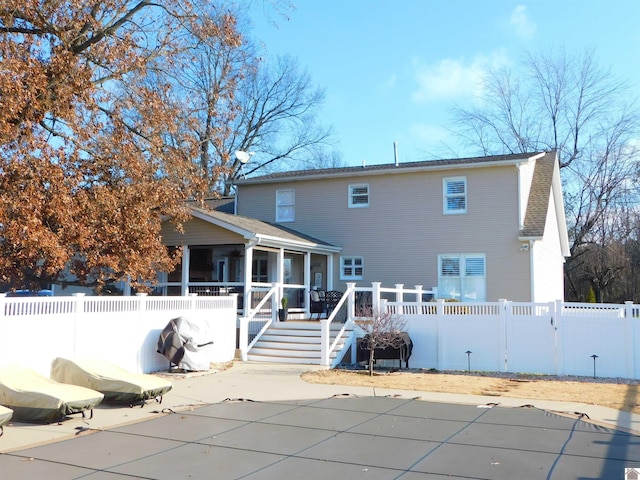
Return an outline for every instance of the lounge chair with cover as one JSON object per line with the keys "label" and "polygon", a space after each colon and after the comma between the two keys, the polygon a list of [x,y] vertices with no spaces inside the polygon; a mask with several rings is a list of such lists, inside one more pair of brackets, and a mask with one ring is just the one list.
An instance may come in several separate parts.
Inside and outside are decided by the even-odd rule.
{"label": "lounge chair with cover", "polygon": [[155,399],[161,404],[163,394],[172,389],[172,383],[168,380],[152,375],[131,373],[124,369],[107,361],[96,359],[74,359],[56,358],[52,363],[51,378],[58,382],[86,387],[104,393],[104,401],[109,403],[126,404],[139,404],[143,406],[145,401],[149,399]]}
{"label": "lounge chair with cover", "polygon": [[94,407],[103,400],[104,395],[97,391],[83,387],[59,383],[40,374],[30,369],[16,365],[0,366],[0,404],[13,410],[13,420],[35,423],[50,423],[63,420],[67,415],[82,413],[84,418],[85,411],[90,411],[92,416]]}
{"label": "lounge chair with cover", "polygon": [[6,425],[11,419],[13,415],[13,411],[11,409],[4,407],[0,405],[0,436],[4,435],[3,434],[3,429],[5,424]]}

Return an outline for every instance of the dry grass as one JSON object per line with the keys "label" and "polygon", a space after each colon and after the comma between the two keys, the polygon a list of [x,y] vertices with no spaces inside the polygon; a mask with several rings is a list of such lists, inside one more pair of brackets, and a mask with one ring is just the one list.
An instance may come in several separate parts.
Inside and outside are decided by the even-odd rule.
{"label": "dry grass", "polygon": [[471,374],[430,372],[421,370],[378,372],[373,376],[369,376],[367,371],[334,369],[309,372],[303,373],[302,378],[310,383],[359,386],[418,391],[453,393],[518,398],[577,402],[608,407],[640,414],[640,394],[638,382],[618,379],[560,378],[555,377]]}

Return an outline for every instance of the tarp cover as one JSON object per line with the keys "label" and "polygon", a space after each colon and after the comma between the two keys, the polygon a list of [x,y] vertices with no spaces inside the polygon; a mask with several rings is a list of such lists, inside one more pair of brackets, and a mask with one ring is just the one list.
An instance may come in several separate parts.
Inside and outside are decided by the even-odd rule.
{"label": "tarp cover", "polygon": [[56,358],[52,363],[51,378],[58,382],[86,387],[103,393],[105,402],[116,403],[135,403],[160,396],[172,389],[172,383],[168,380],[152,375],[131,373],[124,369],[107,361],[96,359],[74,359]]}
{"label": "tarp cover", "polygon": [[104,395],[97,391],[83,387],[58,383],[30,369],[16,365],[0,366],[0,404],[13,410],[13,420],[40,423],[49,423],[59,421],[68,415],[92,409],[103,400]]}
{"label": "tarp cover", "polygon": [[11,409],[4,407],[0,405],[0,427],[5,425],[11,420],[13,413]]}
{"label": "tarp cover", "polygon": [[193,320],[181,316],[170,321],[163,330],[160,335],[157,346],[157,352],[162,354],[172,363],[185,370],[194,371],[209,370],[211,364],[213,340],[209,321],[204,319]]}

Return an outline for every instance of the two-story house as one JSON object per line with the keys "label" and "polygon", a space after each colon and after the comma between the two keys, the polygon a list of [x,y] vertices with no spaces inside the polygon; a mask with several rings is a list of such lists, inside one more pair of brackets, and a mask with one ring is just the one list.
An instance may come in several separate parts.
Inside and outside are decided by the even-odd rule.
{"label": "two-story house", "polygon": [[375,281],[390,286],[400,283],[410,288],[420,284],[427,290],[437,287],[438,297],[469,301],[492,301],[503,298],[515,301],[548,301],[563,299],[563,263],[569,252],[558,162],[555,153],[535,153],[284,172],[237,181],[234,214],[212,209],[192,208],[192,218],[180,233],[167,226],[162,234],[167,245],[186,246],[181,268],[160,278],[164,293],[204,292],[219,288],[245,292],[257,285],[279,282],[287,284],[291,308],[308,311],[307,293],[311,288],[343,290],[347,282],[368,285]]}

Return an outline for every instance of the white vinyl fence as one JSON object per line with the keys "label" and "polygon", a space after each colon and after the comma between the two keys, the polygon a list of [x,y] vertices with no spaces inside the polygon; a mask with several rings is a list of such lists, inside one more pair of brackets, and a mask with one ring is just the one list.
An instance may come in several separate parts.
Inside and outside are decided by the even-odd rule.
{"label": "white vinyl fence", "polygon": [[[388,300],[385,308],[406,319],[408,332],[413,342],[413,351],[409,367],[443,370],[463,370],[608,377],[640,379],[640,306],[629,302],[623,305],[565,303],[560,301],[548,303],[520,303],[507,301],[476,303],[449,303],[442,300],[435,302],[396,302]],[[393,292],[397,289],[381,289],[373,287],[374,299],[376,290]],[[403,290],[400,295],[407,295],[412,290]]]}
{"label": "white vinyl fence", "polygon": [[0,296],[0,365],[17,364],[31,368],[46,376],[50,374],[51,361],[56,357],[77,358],[95,358],[109,361],[132,372],[143,373],[167,369],[169,365],[168,359],[156,352],[158,336],[171,319],[181,316],[200,322],[206,322],[214,343],[211,352],[211,362],[224,362],[234,360],[236,344],[236,296],[204,297],[190,296],[172,297],[140,296],[130,297],[105,297],[76,295],[67,297],[51,297],[19,298]]}

